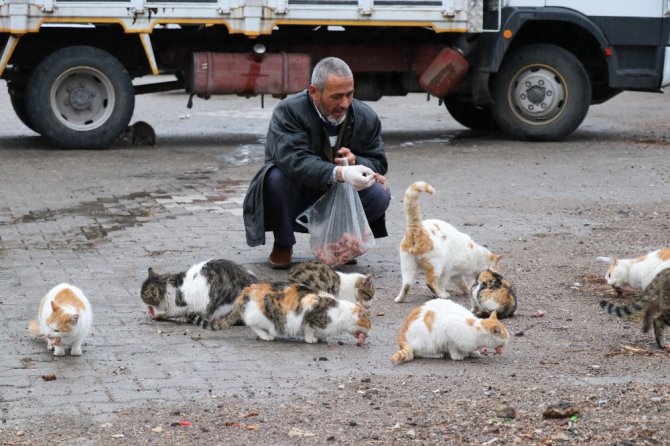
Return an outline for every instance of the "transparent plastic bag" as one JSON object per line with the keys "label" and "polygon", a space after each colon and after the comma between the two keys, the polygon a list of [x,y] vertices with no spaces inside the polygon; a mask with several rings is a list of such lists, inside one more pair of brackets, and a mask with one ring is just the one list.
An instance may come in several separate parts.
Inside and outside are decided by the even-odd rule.
{"label": "transparent plastic bag", "polygon": [[310,247],[312,252],[318,260],[332,266],[343,264],[363,254],[376,243],[366,217],[358,194],[350,184],[337,182],[316,202],[297,217],[296,221],[307,228],[310,235]]}

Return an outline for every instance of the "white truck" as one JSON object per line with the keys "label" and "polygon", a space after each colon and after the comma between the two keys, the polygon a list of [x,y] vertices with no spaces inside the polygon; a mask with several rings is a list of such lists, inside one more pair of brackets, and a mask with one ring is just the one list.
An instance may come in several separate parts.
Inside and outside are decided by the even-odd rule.
{"label": "white truck", "polygon": [[[456,121],[475,130],[500,129],[513,138],[528,140],[561,140],[575,130],[583,120],[590,105],[600,103],[625,90],[658,92],[670,82],[670,1],[579,0],[0,0],[0,76],[7,81],[12,107],[22,122],[55,145],[70,148],[101,148],[112,144],[126,128],[133,113],[136,94],[180,89],[200,97],[223,94],[284,96],[307,87],[312,66],[323,56],[337,56],[348,62],[355,74],[355,97],[364,100],[423,91],[439,98]],[[174,80],[133,85],[134,78],[162,74],[174,74]]]}

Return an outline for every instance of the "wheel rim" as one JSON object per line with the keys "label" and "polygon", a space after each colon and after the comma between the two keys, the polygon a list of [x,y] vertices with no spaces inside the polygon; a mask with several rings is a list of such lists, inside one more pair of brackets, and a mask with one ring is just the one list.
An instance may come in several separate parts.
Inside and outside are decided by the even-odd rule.
{"label": "wheel rim", "polygon": [[50,96],[50,105],[59,122],[67,128],[77,131],[88,131],[98,128],[108,120],[114,111],[115,97],[113,85],[107,76],[99,70],[89,67],[74,67],[62,73],[53,84]]}
{"label": "wheel rim", "polygon": [[516,74],[509,90],[509,100],[511,108],[520,119],[530,124],[546,124],[558,118],[565,108],[568,93],[565,80],[560,73],[545,65],[535,65],[530,67],[525,67]]}

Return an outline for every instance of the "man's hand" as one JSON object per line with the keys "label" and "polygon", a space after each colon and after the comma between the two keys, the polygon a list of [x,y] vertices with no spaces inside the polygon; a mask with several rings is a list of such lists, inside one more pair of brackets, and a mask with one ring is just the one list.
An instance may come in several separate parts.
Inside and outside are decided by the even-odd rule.
{"label": "man's hand", "polygon": [[[356,164],[356,158],[349,148],[343,147],[336,152],[341,156],[333,161],[338,165],[347,165],[351,166]],[[345,164],[344,159],[348,162]]]}
{"label": "man's hand", "polygon": [[337,168],[341,171],[341,176],[345,182],[351,185],[354,189],[358,191],[366,189],[372,186],[375,182],[375,173],[368,167],[360,165],[356,165],[354,166],[345,166]]}

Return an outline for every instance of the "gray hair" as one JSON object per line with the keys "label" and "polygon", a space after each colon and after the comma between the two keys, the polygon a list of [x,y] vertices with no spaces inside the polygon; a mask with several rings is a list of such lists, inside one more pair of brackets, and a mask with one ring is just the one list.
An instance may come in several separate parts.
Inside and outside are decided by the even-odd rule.
{"label": "gray hair", "polygon": [[311,83],[321,92],[323,92],[328,75],[333,75],[338,77],[353,78],[353,74],[349,66],[341,59],[334,57],[328,57],[319,61],[314,68],[311,79]]}

